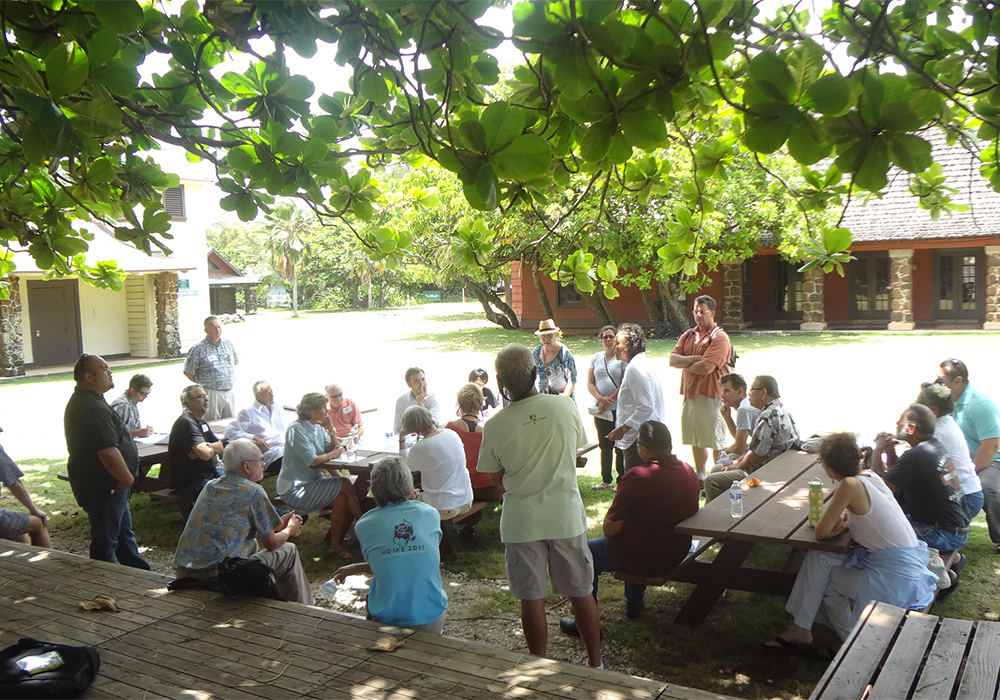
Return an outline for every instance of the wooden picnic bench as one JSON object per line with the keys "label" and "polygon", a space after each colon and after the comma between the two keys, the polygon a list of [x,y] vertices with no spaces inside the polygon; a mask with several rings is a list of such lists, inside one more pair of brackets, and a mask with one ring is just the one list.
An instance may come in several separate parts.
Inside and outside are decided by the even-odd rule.
{"label": "wooden picnic bench", "polygon": [[[246,699],[395,698],[447,700],[534,696],[564,700],[627,698],[634,700],[726,700],[720,695],[676,685],[534,656],[521,651],[499,649],[472,642],[397,628],[315,607],[264,599],[225,596],[203,590],[167,591],[168,576],[2,540],[0,556],[0,647],[11,645],[22,637],[98,648],[102,665],[93,686],[81,696],[86,700],[97,698],[223,698]],[[122,612],[83,611],[78,604],[99,594],[113,595]]]}
{"label": "wooden picnic bench", "polygon": [[868,605],[810,696],[810,700],[907,700],[996,699],[1000,670],[1000,623],[986,620],[974,621],[944,618],[899,608],[885,603],[877,602]]}
{"label": "wooden picnic bench", "polygon": [[[789,595],[805,550],[811,549],[847,553],[851,540],[848,532],[826,540],[816,540],[813,529],[808,527],[808,481],[815,476],[825,476],[815,455],[790,450],[752,473],[762,483],[754,488],[748,488],[744,480],[743,498],[744,514],[740,519],[731,517],[729,498],[724,495],[707,504],[695,515],[677,525],[676,532],[702,538],[701,545],[680,564],[671,570],[643,576],[616,574],[616,579],[661,586],[670,581],[694,583],[696,587],[677,616],[677,620],[692,625],[701,624],[726,589],[785,596]],[[764,569],[744,565],[747,557],[755,544],[786,545],[791,549],[782,569]],[[711,562],[701,558],[712,545],[721,542],[722,546]],[[824,499],[833,495],[828,479],[824,485]]]}

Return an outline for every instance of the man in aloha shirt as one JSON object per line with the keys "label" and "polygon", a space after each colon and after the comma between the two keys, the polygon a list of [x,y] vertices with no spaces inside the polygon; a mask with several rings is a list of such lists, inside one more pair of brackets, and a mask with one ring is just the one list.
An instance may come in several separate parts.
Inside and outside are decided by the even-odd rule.
{"label": "man in aloha shirt", "polygon": [[772,376],[760,375],[753,380],[749,392],[751,404],[761,410],[754,428],[747,453],[734,463],[719,467],[706,477],[704,484],[706,500],[710,501],[728,490],[733,482],[741,480],[757,469],[787,450],[797,447],[799,443],[799,434],[793,418],[780,401],[776,380]]}
{"label": "man in aloha shirt", "polygon": [[235,381],[235,366],[238,362],[237,354],[231,342],[222,338],[221,322],[214,316],[208,316],[204,322],[206,337],[193,346],[188,353],[182,372],[189,380],[202,386],[208,395],[208,402],[204,420],[209,421],[231,417],[237,412],[233,388]]}
{"label": "man in aloha shirt", "polygon": [[[314,604],[314,599],[295,547],[288,539],[299,534],[303,520],[292,511],[279,517],[263,488],[257,483],[263,476],[264,462],[259,448],[251,440],[237,439],[228,445],[223,452],[224,475],[207,483],[196,501],[177,545],[174,562],[178,577],[213,578],[217,576],[217,567],[228,555],[260,560],[270,567],[285,598],[294,602]],[[264,550],[258,551],[258,539]]]}

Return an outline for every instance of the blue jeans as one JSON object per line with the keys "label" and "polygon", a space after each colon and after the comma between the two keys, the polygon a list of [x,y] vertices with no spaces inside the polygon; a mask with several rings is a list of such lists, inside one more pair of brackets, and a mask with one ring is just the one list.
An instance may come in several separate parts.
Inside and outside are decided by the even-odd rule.
{"label": "blue jeans", "polygon": [[929,524],[913,520],[909,514],[906,515],[918,539],[923,541],[930,547],[934,548],[941,552],[948,552],[957,550],[965,544],[968,538],[968,531],[963,535],[959,535]]}
{"label": "blue jeans", "polygon": [[969,495],[963,495],[963,504],[969,517],[970,522],[976,517],[982,508],[984,503],[984,493],[982,491]]}
{"label": "blue jeans", "polygon": [[[598,575],[603,572],[613,572],[618,570],[614,554],[610,546],[610,540],[606,536],[588,540],[588,546],[592,554],[594,570],[593,595],[596,602],[598,587]],[[625,582],[624,594],[627,601],[643,603],[646,585]]]}
{"label": "blue jeans", "polygon": [[110,496],[104,504],[87,512],[91,528],[90,558],[124,565],[145,570],[151,569],[148,563],[140,557],[134,534],[132,530],[129,504],[130,488],[124,491]]}

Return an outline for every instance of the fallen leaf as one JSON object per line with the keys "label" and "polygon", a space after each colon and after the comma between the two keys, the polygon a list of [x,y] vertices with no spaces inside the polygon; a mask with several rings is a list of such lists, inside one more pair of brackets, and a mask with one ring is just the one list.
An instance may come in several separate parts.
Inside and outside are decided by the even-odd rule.
{"label": "fallen leaf", "polygon": [[80,607],[87,611],[100,610],[107,610],[115,612],[121,612],[114,598],[101,594],[90,600],[80,602]]}
{"label": "fallen leaf", "polygon": [[367,651],[376,652],[392,652],[405,644],[405,640],[396,640],[387,642],[371,647],[367,647]]}

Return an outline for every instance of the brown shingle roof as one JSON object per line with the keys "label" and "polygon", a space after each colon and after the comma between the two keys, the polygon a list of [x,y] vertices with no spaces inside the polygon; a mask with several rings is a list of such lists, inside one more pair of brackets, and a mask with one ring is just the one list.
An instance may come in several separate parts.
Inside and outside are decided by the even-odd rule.
{"label": "brown shingle roof", "polygon": [[[958,142],[950,146],[946,143],[944,133],[934,128],[920,135],[931,143],[935,161],[941,164],[947,180],[946,185],[959,190],[951,196],[953,202],[966,205],[972,208],[967,212],[943,213],[937,221],[932,220],[930,212],[919,207],[918,199],[908,191],[911,174],[894,167],[889,172],[890,183],[882,198],[871,197],[866,201],[858,199],[851,201],[842,223],[851,230],[855,242],[877,242],[943,238],[969,238],[1000,235],[1000,193],[993,191],[988,182],[979,174],[979,160]],[[981,144],[974,142],[973,148],[982,148]]]}

